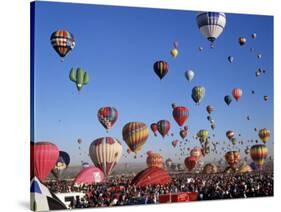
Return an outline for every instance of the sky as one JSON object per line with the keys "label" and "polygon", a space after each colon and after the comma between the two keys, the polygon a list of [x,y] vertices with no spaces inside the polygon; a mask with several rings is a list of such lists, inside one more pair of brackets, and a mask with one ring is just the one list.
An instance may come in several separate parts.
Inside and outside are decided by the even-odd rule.
{"label": "sky", "polygon": [[[170,158],[181,163],[188,154],[179,160],[179,148],[172,148],[171,141],[179,138],[179,128],[172,115],[172,102],[189,108],[189,118],[186,124],[189,128],[188,137],[189,141],[187,147],[199,146],[199,141],[191,138],[201,129],[207,129],[210,135],[216,134],[211,140],[229,143],[225,135],[226,130],[232,130],[236,133],[238,140],[258,139],[258,134],[254,129],[268,128],[271,132],[271,137],[267,145],[272,156],[273,149],[273,16],[226,14],[226,27],[220,37],[216,40],[214,49],[210,49],[210,44],[200,32],[196,23],[196,12],[189,11],[103,6],[83,4],[36,2],[34,31],[35,35],[34,60],[34,141],[51,141],[61,149],[70,154],[72,165],[79,164],[81,160],[91,162],[87,155],[90,143],[97,138],[107,136],[114,137],[121,141],[124,155],[119,162],[133,162],[133,154],[127,155],[127,145],[122,139],[122,126],[131,121],[141,121],[148,125],[162,119],[169,120],[172,126],[170,132],[175,135],[162,138],[159,134],[156,138],[151,131],[149,137],[140,154],[144,155],[149,149],[161,153],[164,158]],[[69,30],[74,35],[76,46],[65,58],[63,63],[50,44],[51,33],[59,29]],[[104,106],[113,106],[118,110],[119,116],[113,128],[107,133],[96,117],[98,109]],[[90,81],[79,93],[74,83],[69,80],[69,72],[72,67],[80,67],[86,70],[90,77]],[[165,60],[170,64],[169,72],[161,81],[153,70],[153,63],[158,60]],[[191,97],[192,88],[198,85],[204,86],[207,93],[199,106],[194,103]],[[224,101],[224,95],[231,95],[232,89],[237,87],[243,89],[243,95],[237,103],[234,99],[228,107]],[[212,115],[217,127],[213,132],[208,121],[206,109],[206,105],[212,105],[215,110]],[[179,56],[173,59],[170,54],[174,41],[179,41]],[[192,69],[196,75],[190,83],[183,75],[187,69]],[[203,159],[209,161],[221,159],[224,155],[216,155],[212,153]],[[258,68],[266,69],[266,73],[256,78],[255,73]],[[237,39],[241,36],[247,38],[246,45],[240,46]],[[246,147],[246,143],[232,147],[233,150],[241,149],[242,153]],[[77,138],[83,139],[82,150],[78,150]],[[234,56],[234,63],[228,63],[228,56]],[[138,156],[137,161],[144,162],[146,157]],[[263,99],[264,95],[270,96],[266,103]],[[257,53],[262,53],[262,59],[257,59]],[[256,39],[251,38],[252,33],[258,34]],[[199,46],[204,47],[203,52],[198,50]],[[245,120],[247,115],[251,117],[250,121]],[[250,94],[253,89],[256,95]],[[249,48],[255,48],[252,53]]]}

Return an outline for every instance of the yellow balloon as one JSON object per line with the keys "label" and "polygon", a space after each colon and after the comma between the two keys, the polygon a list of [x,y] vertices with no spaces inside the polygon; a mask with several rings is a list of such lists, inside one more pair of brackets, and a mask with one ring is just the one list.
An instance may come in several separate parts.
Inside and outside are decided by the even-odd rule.
{"label": "yellow balloon", "polygon": [[172,56],[172,57],[176,58],[178,54],[178,50],[175,48],[173,48],[170,52]]}

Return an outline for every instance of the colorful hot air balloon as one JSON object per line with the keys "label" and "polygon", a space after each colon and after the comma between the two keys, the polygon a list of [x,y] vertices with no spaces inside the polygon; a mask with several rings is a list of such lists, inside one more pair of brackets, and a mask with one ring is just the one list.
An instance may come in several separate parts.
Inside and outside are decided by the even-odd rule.
{"label": "colorful hot air balloon", "polygon": [[177,48],[173,48],[170,52],[170,53],[172,56],[172,57],[176,58],[178,54],[178,49]]}
{"label": "colorful hot air balloon", "polygon": [[226,132],[226,135],[229,140],[230,140],[234,137],[235,133],[231,130],[230,130]]}
{"label": "colorful hot air balloon", "polygon": [[160,120],[159,122],[158,120],[157,127],[159,132],[162,136],[164,138],[168,133],[171,127],[170,124],[171,123],[167,120]]}
{"label": "colorful hot air balloon", "polygon": [[190,156],[186,158],[184,162],[187,169],[190,171],[195,167],[197,162],[197,158],[192,156]]}
{"label": "colorful hot air balloon", "polygon": [[224,100],[227,105],[231,105],[230,104],[232,101],[232,97],[229,95],[228,95],[224,97]]}
{"label": "colorful hot air balloon", "polygon": [[190,156],[197,158],[198,161],[201,157],[202,155],[202,149],[198,147],[194,147],[190,152]]}
{"label": "colorful hot air balloon", "polygon": [[216,12],[202,12],[197,15],[197,24],[201,33],[211,42],[213,42],[220,36],[223,31],[226,24],[226,17],[224,13]]}
{"label": "colorful hot air balloon", "polygon": [[246,164],[243,164],[239,167],[238,172],[241,173],[248,173],[253,171],[251,167],[252,166],[250,166]]}
{"label": "colorful hot air balloon", "polygon": [[175,148],[177,146],[178,140],[173,140],[172,142],[172,146]]}
{"label": "colorful hot air balloon", "polygon": [[167,172],[163,169],[155,167],[150,167],[138,173],[134,178],[131,183],[131,184],[136,186],[139,187],[145,187],[149,185],[165,185],[171,182],[171,178]]}
{"label": "colorful hot air balloon", "polygon": [[122,146],[120,142],[117,139],[109,137],[103,137],[97,139],[92,142],[89,148],[89,154],[91,159],[95,165],[96,167],[100,168],[103,172],[105,176],[111,175],[110,174],[115,166],[118,162],[122,155]]}
{"label": "colorful hot air balloon", "polygon": [[158,132],[157,125],[156,123],[152,123],[150,126],[151,129],[154,134],[154,136],[157,136],[157,130]]}
{"label": "colorful hot air balloon", "polygon": [[54,144],[49,142],[38,142],[36,143],[31,143],[30,156],[30,165],[31,177],[32,179],[35,175],[40,181],[42,181],[48,176],[51,171],[55,166],[59,156],[59,151],[58,147]]}
{"label": "colorful hot air balloon", "polygon": [[188,70],[185,72],[185,76],[188,81],[191,82],[194,77],[194,75],[195,75],[193,70]]}
{"label": "colorful hot air balloon", "polygon": [[259,145],[255,145],[251,147],[250,151],[250,155],[252,159],[257,166],[260,170],[262,169],[266,158],[267,158],[268,152],[268,151],[267,147],[263,144],[257,144]]}
{"label": "colorful hot air balloon", "polygon": [[231,64],[234,60],[234,57],[233,56],[229,56],[228,59],[228,60]]}
{"label": "colorful hot air balloon", "polygon": [[155,61],[153,68],[154,68],[154,72],[157,74],[160,79],[160,80],[168,73],[169,65],[167,62],[163,61],[157,61],[156,63]]}
{"label": "colorful hot air balloon", "polygon": [[246,44],[246,38],[242,37],[239,37],[238,41],[241,47],[242,46]]}
{"label": "colorful hot air balloon", "polygon": [[205,88],[202,86],[195,86],[192,90],[192,94],[191,96],[195,103],[198,104],[202,101],[205,95]]}
{"label": "colorful hot air balloon", "polygon": [[210,114],[211,114],[214,110],[213,106],[209,105],[206,107],[207,112]]}
{"label": "colorful hot air balloon", "polygon": [[54,168],[52,170],[52,174],[58,179],[60,178],[63,173],[67,168],[70,162],[70,158],[69,154],[63,151],[59,151],[59,156]]}
{"label": "colorful hot air balloon", "polygon": [[198,131],[197,136],[201,142],[204,142],[208,140],[209,132],[206,130],[202,129]]}
{"label": "colorful hot air balloon", "polygon": [[159,153],[155,153],[153,152],[149,154],[148,155],[148,156],[146,160],[147,166],[150,167],[154,167],[163,168],[163,164],[164,162],[162,157]]}
{"label": "colorful hot air balloon", "polygon": [[50,39],[52,45],[55,50],[59,55],[62,59],[63,58],[75,47],[75,43],[74,36],[69,32],[65,30],[59,30],[54,32],[53,32]]}
{"label": "colorful hot air balloon", "polygon": [[89,184],[87,185],[93,184],[100,183],[104,182],[105,178],[104,173],[98,168],[94,166],[89,166],[91,167],[84,168],[78,173],[74,180],[74,184],[78,185],[81,184]]}
{"label": "colorful hot air balloon", "polygon": [[188,131],[187,133],[187,130],[183,129],[181,129],[179,135],[180,133],[181,138],[184,139],[187,135]]}
{"label": "colorful hot air balloon", "polygon": [[202,172],[204,174],[213,174],[217,173],[218,169],[216,165],[212,163],[209,163],[205,165]]}
{"label": "colorful hot air balloon", "polygon": [[268,129],[264,128],[260,130],[259,133],[259,137],[264,144],[270,139],[270,131]]}
{"label": "colorful hot air balloon", "polygon": [[118,111],[113,107],[103,107],[101,108],[100,108],[97,114],[98,119],[99,121],[107,131],[108,130],[114,125],[117,120],[118,116]]}
{"label": "colorful hot air balloon", "polygon": [[139,122],[129,122],[123,127],[122,131],[123,139],[131,150],[132,151],[136,153],[141,150],[142,147],[145,143],[149,135],[149,131],[148,128],[145,123]]}
{"label": "colorful hot air balloon", "polygon": [[187,120],[189,116],[189,113],[188,108],[187,108],[183,106],[176,106],[175,108],[174,106],[173,112],[173,116],[175,120],[178,124],[179,126],[183,126],[183,125]]}
{"label": "colorful hot air balloon", "polygon": [[233,96],[236,100],[237,101],[240,99],[243,93],[241,89],[239,88],[235,88],[232,90],[232,94]]}
{"label": "colorful hot air balloon", "polygon": [[240,161],[240,153],[237,151],[230,151],[225,154],[225,159],[228,164],[231,168],[234,168]]}

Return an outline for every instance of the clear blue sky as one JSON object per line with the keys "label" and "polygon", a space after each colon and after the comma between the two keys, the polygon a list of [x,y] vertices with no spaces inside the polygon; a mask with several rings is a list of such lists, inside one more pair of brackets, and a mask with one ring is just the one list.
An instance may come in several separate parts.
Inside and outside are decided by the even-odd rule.
{"label": "clear blue sky", "polygon": [[[156,122],[162,118],[171,121],[174,137],[168,136],[164,140],[159,136],[155,138],[150,131],[150,136],[141,153],[151,150],[158,151],[161,147],[163,156],[178,160],[174,153],[180,154],[179,149],[172,148],[171,143],[172,139],[180,139],[178,134],[179,128],[172,116],[171,103],[188,106],[190,115],[187,124],[190,130],[188,137],[191,141],[187,147],[199,146],[199,142],[191,138],[199,129],[207,129],[212,133],[207,117],[206,106],[210,103],[215,109],[212,116],[216,123],[215,140],[228,142],[224,133],[231,128],[237,135],[241,132],[243,140],[258,139],[258,135],[254,128],[267,128],[271,130],[272,135],[270,140],[267,144],[272,155],[273,137],[273,17],[269,16],[226,14],[227,21],[225,30],[216,42],[215,49],[209,49],[209,43],[199,32],[196,22],[196,12],[184,11],[102,6],[80,4],[72,4],[36,2],[35,41],[35,141],[47,140],[57,144],[59,148],[70,153],[72,164],[80,163],[80,160],[91,161],[87,156],[89,144],[95,139],[104,136],[117,137],[122,143],[124,155],[128,147],[122,139],[122,128],[128,121],[144,121],[149,127],[152,122]],[[61,63],[59,57],[50,44],[50,34],[57,29],[65,29],[73,33],[76,43],[74,50]],[[116,107],[119,113],[119,118],[113,128],[107,134],[97,118],[97,112],[100,107],[109,105]],[[79,94],[74,83],[69,80],[68,76],[71,67],[82,67],[90,74],[90,81]],[[153,70],[153,63],[159,59],[167,61],[170,65],[169,72],[161,82]],[[197,85],[203,85],[206,89],[206,95],[200,106],[196,106],[191,97],[191,89]],[[238,103],[234,101],[228,108],[223,99],[225,95],[230,94],[234,87],[240,87],[244,92],[241,99]],[[172,58],[169,53],[175,40],[179,41],[179,54],[176,59]],[[194,69],[195,76],[192,82],[188,83],[184,76],[186,69]],[[248,39],[246,45],[242,47],[237,43],[240,36],[244,36]],[[259,68],[266,69],[267,73],[257,78],[254,73]],[[79,154],[77,139],[82,137],[82,157]],[[122,157],[121,162],[127,162],[133,159],[132,153],[128,158]],[[234,57],[234,61],[231,65],[226,58],[230,55]],[[263,95],[268,95],[270,99],[266,103],[263,99]],[[232,149],[240,148],[243,152],[245,146],[238,145]],[[204,160],[212,160],[215,156],[211,154]],[[254,41],[250,35],[257,32],[257,37]],[[262,59],[258,60],[256,54],[262,53]],[[197,51],[199,46],[205,47],[202,52]],[[251,121],[246,120],[247,115],[251,116]],[[252,95],[250,90],[255,90],[256,94]],[[255,48],[254,52],[250,52],[250,47]],[[138,159],[143,162],[145,158]],[[216,158],[223,157],[219,154]]]}

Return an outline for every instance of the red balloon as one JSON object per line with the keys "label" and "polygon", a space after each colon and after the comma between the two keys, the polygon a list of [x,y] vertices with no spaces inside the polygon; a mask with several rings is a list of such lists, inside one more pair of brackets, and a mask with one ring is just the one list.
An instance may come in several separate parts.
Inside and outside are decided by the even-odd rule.
{"label": "red balloon", "polygon": [[103,182],[105,178],[103,172],[98,168],[94,166],[89,166],[91,167],[84,168],[80,171],[76,177],[75,176],[74,184],[88,184],[99,183]]}
{"label": "red balloon", "polygon": [[177,146],[178,140],[174,140],[173,142],[172,140],[172,146],[175,148]]}
{"label": "red balloon", "polygon": [[141,187],[145,187],[148,185],[165,185],[171,182],[171,178],[167,172],[163,169],[155,167],[150,167],[140,172],[136,175],[132,181],[132,185],[135,185]]}
{"label": "red balloon", "polygon": [[198,157],[190,156],[186,158],[184,162],[187,169],[190,171],[195,167],[198,159],[196,158]]}
{"label": "red balloon", "polygon": [[235,88],[232,90],[232,94],[233,96],[236,100],[237,101],[240,99],[243,93],[241,89],[239,88]]}
{"label": "red balloon", "polygon": [[42,142],[32,143],[31,141],[30,159],[31,165],[30,163],[31,173],[31,177],[32,179],[35,175],[40,181],[43,181],[54,167],[55,166],[59,156],[59,150],[57,146],[56,145],[49,142]]}
{"label": "red balloon", "polygon": [[189,114],[188,108],[187,108],[183,106],[176,106],[175,108],[174,106],[173,112],[173,116],[175,120],[178,124],[179,126],[183,126],[183,124],[187,121]]}
{"label": "red balloon", "polygon": [[160,120],[159,122],[158,120],[157,127],[157,128],[159,132],[162,136],[164,138],[168,133],[171,127],[170,122],[167,120]]}

